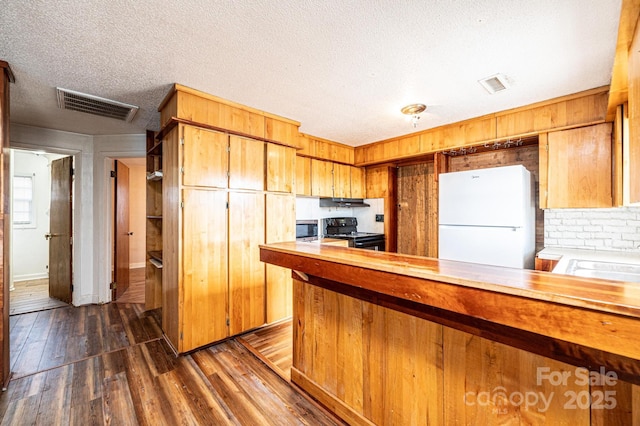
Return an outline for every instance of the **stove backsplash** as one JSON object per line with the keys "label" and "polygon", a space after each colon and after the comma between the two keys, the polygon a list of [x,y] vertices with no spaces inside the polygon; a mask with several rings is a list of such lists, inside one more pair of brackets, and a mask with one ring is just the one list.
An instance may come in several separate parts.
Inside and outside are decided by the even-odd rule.
{"label": "stove backsplash", "polygon": [[[356,217],[358,222],[357,228],[359,232],[384,233],[384,222],[375,222],[375,218],[376,214],[384,214],[384,199],[380,198],[374,199],[366,199],[363,201],[371,206],[367,208],[348,208],[326,207],[319,207],[319,199],[307,197],[296,197],[296,220],[311,219],[318,219],[322,223],[321,219],[332,217]],[[319,232],[324,235],[324,229],[320,229]]]}

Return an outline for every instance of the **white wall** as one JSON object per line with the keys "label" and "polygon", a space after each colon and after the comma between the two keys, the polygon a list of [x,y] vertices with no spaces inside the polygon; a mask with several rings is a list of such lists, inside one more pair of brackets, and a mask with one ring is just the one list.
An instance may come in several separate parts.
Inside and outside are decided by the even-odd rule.
{"label": "white wall", "polygon": [[23,227],[14,225],[11,243],[12,256],[13,260],[11,270],[13,281],[19,281],[48,278],[49,244],[44,235],[49,232],[49,214],[51,186],[51,174],[50,161],[61,156],[46,154],[37,154],[32,151],[26,151],[14,150],[13,176],[33,176],[34,190],[33,206],[35,214],[35,222],[34,226]]}
{"label": "white wall", "polygon": [[[384,233],[384,222],[375,222],[375,214],[384,214],[384,199],[367,199],[363,200],[371,207],[346,208],[330,207],[319,207],[319,199],[311,197],[296,197],[296,219],[301,220],[305,219],[318,220],[323,218],[336,217],[356,217],[358,221],[358,232]],[[321,220],[319,222],[319,233],[323,233]]]}
{"label": "white wall", "polygon": [[10,130],[10,148],[19,148],[39,150],[66,155],[73,155],[75,172],[74,179],[74,203],[73,220],[74,232],[73,259],[73,278],[74,282],[73,305],[79,305],[99,302],[94,298],[93,265],[93,248],[94,236],[92,227],[93,221],[93,205],[92,201],[93,181],[92,171],[93,147],[91,136],[21,125],[12,123]]}
{"label": "white wall", "polygon": [[555,247],[634,252],[640,253],[640,207],[621,207],[619,208],[587,209],[548,209],[544,213],[545,247]]}
{"label": "white wall", "polygon": [[146,135],[104,135],[93,137],[94,154],[93,159],[93,203],[95,207],[95,213],[93,219],[93,232],[97,242],[93,250],[93,266],[94,294],[100,302],[107,302],[111,300],[111,293],[109,289],[111,274],[113,238],[113,201],[111,195],[111,183],[110,172],[113,159],[119,159],[139,157],[146,157]]}
{"label": "white wall", "polygon": [[146,153],[145,135],[124,135],[92,136],[35,127],[12,123],[10,130],[10,143],[12,148],[41,149],[50,152],[74,156],[74,207],[73,219],[74,223],[73,274],[74,282],[73,305],[110,302],[111,298],[109,287],[111,274],[112,238],[110,231],[112,226],[111,213],[113,206],[109,192],[109,174],[108,159],[124,157],[144,157]]}

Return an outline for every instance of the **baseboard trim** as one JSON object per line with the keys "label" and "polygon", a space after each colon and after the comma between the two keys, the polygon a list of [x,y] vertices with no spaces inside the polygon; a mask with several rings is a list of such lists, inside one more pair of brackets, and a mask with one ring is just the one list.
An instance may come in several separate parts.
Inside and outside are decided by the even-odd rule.
{"label": "baseboard trim", "polygon": [[329,393],[318,384],[307,376],[302,372],[294,367],[291,367],[291,380],[295,385],[309,394],[313,398],[340,418],[344,420],[351,425],[357,425],[374,426],[376,425],[361,414],[357,412],[335,396]]}
{"label": "baseboard trim", "polygon": [[49,277],[48,273],[44,272],[46,273],[27,274],[19,275],[13,277],[13,282],[19,282],[36,280],[41,279],[46,279]]}

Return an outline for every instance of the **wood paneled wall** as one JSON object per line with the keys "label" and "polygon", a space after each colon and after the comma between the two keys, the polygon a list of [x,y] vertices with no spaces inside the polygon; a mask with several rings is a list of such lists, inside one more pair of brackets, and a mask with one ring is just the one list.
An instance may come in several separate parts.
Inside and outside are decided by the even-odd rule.
{"label": "wood paneled wall", "polygon": [[[399,167],[398,172],[398,224],[397,228],[398,248],[399,253],[433,257],[438,257],[438,195],[437,174],[434,170],[434,161]],[[537,144],[533,144],[514,148],[493,150],[468,155],[446,156],[449,172],[496,167],[520,164],[529,170],[535,183],[536,221],[536,252],[544,248],[544,219],[543,212],[539,207],[538,185],[539,179],[539,157]]]}
{"label": "wood paneled wall", "polygon": [[430,154],[453,148],[480,146],[487,143],[512,138],[531,137],[546,131],[567,129],[605,122],[607,110],[608,87],[602,87],[583,92],[492,114],[426,130],[408,135],[356,147],[354,160],[356,166],[365,166],[393,161],[405,160]]}
{"label": "wood paneled wall", "polygon": [[9,233],[11,224],[10,205],[10,154],[9,149],[10,143],[9,124],[10,114],[9,110],[10,104],[10,83],[16,81],[8,63],[0,60],[0,186],[0,316],[0,378],[4,389],[8,385],[10,374],[9,320],[9,301],[10,265],[9,261],[10,249]]}
{"label": "wood paneled wall", "polygon": [[544,248],[544,218],[543,211],[539,207],[539,154],[537,144],[513,148],[493,150],[469,155],[449,157],[449,172],[515,165],[519,164],[524,166],[531,174],[533,182],[534,180],[536,213],[536,252]]}
{"label": "wood paneled wall", "polygon": [[292,381],[301,387],[350,424],[477,425],[525,424],[532,425],[562,424],[579,425],[635,425],[639,419],[640,387],[616,378],[606,385],[594,366],[591,384],[584,379],[587,370],[578,370],[572,365],[493,341],[385,307],[300,281],[294,279],[294,344]]}
{"label": "wood paneled wall", "polygon": [[433,257],[437,257],[438,208],[437,187],[435,179],[433,162],[428,162],[398,168],[398,195],[397,218],[398,223],[397,240],[397,253]]}
{"label": "wood paneled wall", "polygon": [[629,145],[628,168],[630,172],[629,181],[629,202],[632,203],[640,202],[640,32],[637,28],[629,52],[628,82],[629,84],[628,90],[629,122]]}

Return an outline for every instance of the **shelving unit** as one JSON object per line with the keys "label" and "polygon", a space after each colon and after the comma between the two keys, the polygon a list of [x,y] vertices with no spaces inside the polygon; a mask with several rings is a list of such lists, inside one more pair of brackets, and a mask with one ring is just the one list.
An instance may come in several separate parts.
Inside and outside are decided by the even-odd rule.
{"label": "shelving unit", "polygon": [[146,235],[147,261],[145,279],[145,306],[146,310],[162,307],[162,227],[163,223],[162,194],[163,165],[162,152],[162,142],[157,142],[153,132],[147,131],[147,163],[146,167],[147,175],[146,208]]}

